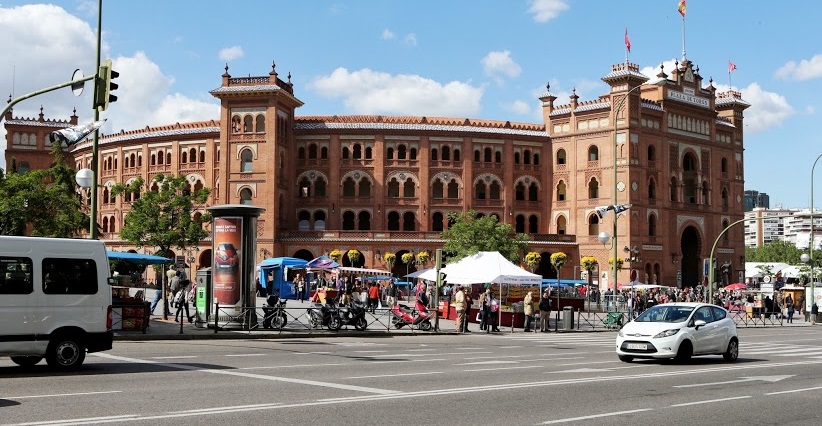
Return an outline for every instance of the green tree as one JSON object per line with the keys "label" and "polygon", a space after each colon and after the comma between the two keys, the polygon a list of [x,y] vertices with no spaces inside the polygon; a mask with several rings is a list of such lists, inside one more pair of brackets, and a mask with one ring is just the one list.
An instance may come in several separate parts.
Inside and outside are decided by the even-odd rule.
{"label": "green tree", "polygon": [[124,223],[119,236],[137,247],[156,247],[159,255],[168,255],[171,248],[175,247],[181,250],[197,244],[208,236],[208,232],[203,229],[203,225],[211,220],[211,214],[205,214],[198,216],[193,215],[196,208],[205,204],[211,189],[203,188],[191,192],[184,176],[168,176],[158,173],[150,185],[155,181],[160,189],[150,190],[141,177],[128,185],[116,184],[111,190],[112,195],[132,194],[133,199],[130,208],[124,219]]}
{"label": "green tree", "polygon": [[82,213],[82,197],[78,194],[74,181],[75,171],[67,165],[61,146],[56,144],[51,146],[54,162],[49,169],[33,170],[22,174],[15,172],[15,165],[5,174],[0,174],[0,235],[27,235],[53,237],[75,237],[88,227],[89,217]]}
{"label": "green tree", "polygon": [[803,251],[790,242],[781,240],[774,240],[760,247],[752,248],[746,246],[745,253],[746,261],[751,262],[780,262],[795,265],[801,263],[800,257]]}
{"label": "green tree", "polygon": [[527,247],[528,237],[524,234],[517,234],[510,224],[499,223],[495,216],[488,216],[478,217],[476,212],[470,211],[462,214],[449,214],[449,223],[453,224],[442,233],[442,238],[446,240],[443,250],[448,256],[449,262],[456,261],[481,251],[498,251],[509,260],[518,264]]}

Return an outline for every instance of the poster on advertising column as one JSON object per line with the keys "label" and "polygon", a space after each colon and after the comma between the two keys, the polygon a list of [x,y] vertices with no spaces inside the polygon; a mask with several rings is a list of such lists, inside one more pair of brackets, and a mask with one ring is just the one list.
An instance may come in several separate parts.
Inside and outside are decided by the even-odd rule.
{"label": "poster on advertising column", "polygon": [[243,219],[239,217],[220,217],[214,219],[213,244],[214,259],[213,266],[213,301],[221,306],[221,310],[231,305],[241,308],[241,275],[242,255],[241,250],[243,237],[242,232]]}

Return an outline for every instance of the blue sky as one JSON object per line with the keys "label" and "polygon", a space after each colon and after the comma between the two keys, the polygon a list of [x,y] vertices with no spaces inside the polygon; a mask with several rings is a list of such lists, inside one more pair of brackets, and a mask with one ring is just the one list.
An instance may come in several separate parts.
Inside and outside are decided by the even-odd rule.
{"label": "blue sky", "polygon": [[[632,48],[628,58],[653,76],[662,62],[669,73],[675,59],[682,58],[682,19],[677,10],[677,0],[632,0],[621,2],[583,0],[315,1],[246,0],[234,2],[211,0],[103,1],[103,59],[112,58],[119,75],[118,101],[101,115],[108,120],[103,133],[163,124],[218,118],[218,103],[207,92],[219,86],[226,63],[232,76],[267,75],[274,61],[283,80],[291,72],[297,97],[306,102],[297,115],[370,114],[447,116],[540,123],[538,96],[548,83],[563,105],[574,88],[582,100],[592,100],[608,91],[601,79],[614,64],[625,61],[624,33],[628,30]],[[822,16],[822,3],[805,1],[795,3],[688,0],[685,24],[686,52],[707,82],[711,76],[721,92],[731,84],[751,105],[745,119],[745,187],[770,194],[771,207],[806,208],[810,205],[811,166],[822,150],[822,138],[817,134],[822,88],[822,36],[817,17]],[[0,0],[0,38],[6,42],[0,53],[0,94],[18,96],[70,80],[74,68],[93,74],[96,40],[97,0],[74,0],[39,3]],[[82,123],[92,118],[89,87],[79,99],[66,89],[21,102],[14,109],[15,116],[36,117],[42,104],[46,117],[67,119],[76,107]],[[822,180],[815,187],[815,204],[822,204]],[[728,60],[737,66],[729,81]]]}

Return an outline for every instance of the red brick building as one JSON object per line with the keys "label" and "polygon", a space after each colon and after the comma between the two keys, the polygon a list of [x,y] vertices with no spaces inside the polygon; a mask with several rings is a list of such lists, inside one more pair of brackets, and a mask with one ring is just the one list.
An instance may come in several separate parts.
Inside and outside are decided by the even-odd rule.
{"label": "red brick building", "polygon": [[[619,245],[636,246],[641,252],[641,264],[630,266],[648,272],[648,280],[674,286],[678,270],[687,286],[701,279],[701,261],[724,226],[742,217],[742,112],[747,106],[738,93],[716,94],[712,85],[702,88],[702,79],[688,60],[671,72],[665,87],[649,86],[631,91],[622,109],[611,106],[646,79],[633,64],[619,64],[604,78],[611,92],[591,102],[579,102],[574,94],[569,105],[555,106],[556,97],[549,92],[542,96],[545,124],[530,124],[460,118],[376,116],[296,116],[301,104],[290,81],[279,79],[274,66],[268,76],[235,78],[224,72],[220,87],[209,92],[222,102],[219,120],[152,127],[100,137],[99,218],[104,238],[111,246],[126,245],[118,236],[129,201],[108,196],[110,186],[141,176],[148,181],[156,172],[184,174],[194,188],[201,185],[213,188],[211,204],[250,204],[266,208],[258,223],[258,259],[273,256],[315,257],[335,249],[361,251],[359,266],[385,268],[382,254],[430,251],[442,246],[440,232],[448,227],[447,214],[471,211],[494,216],[531,236],[530,250],[541,252],[544,261],[536,273],[556,277],[547,258],[559,250],[569,255],[561,277],[580,277],[579,257],[590,255],[606,266],[611,253],[595,239],[601,223],[593,208],[613,203],[613,188],[619,187],[618,201],[634,205],[619,221]],[[9,144],[5,159],[48,167],[47,133],[69,123],[13,118],[9,115],[5,122]],[[720,261],[745,262],[741,228],[720,243]],[[77,168],[90,168],[91,142],[86,141],[72,150]],[[613,182],[614,109],[618,110],[616,138],[619,186]],[[203,241],[196,266],[210,265],[210,242]],[[36,148],[12,143],[28,132],[35,132]],[[394,272],[404,274],[406,268],[398,259]]]}

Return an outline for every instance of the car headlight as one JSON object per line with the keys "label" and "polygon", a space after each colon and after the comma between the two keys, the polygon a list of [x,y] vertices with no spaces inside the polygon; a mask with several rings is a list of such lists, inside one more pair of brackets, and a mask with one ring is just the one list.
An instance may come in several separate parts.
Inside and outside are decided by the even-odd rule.
{"label": "car headlight", "polygon": [[681,330],[679,329],[669,329],[671,330],[666,330],[657,334],[658,335],[653,336],[653,338],[661,338],[668,337],[672,336],[676,334]]}
{"label": "car headlight", "polygon": [[620,329],[618,332],[618,336],[620,337],[624,337],[624,333],[623,329]]}

